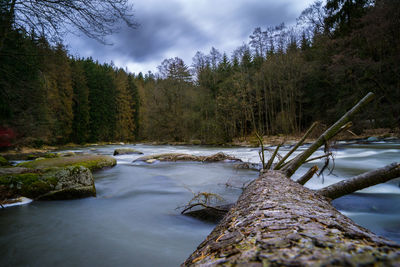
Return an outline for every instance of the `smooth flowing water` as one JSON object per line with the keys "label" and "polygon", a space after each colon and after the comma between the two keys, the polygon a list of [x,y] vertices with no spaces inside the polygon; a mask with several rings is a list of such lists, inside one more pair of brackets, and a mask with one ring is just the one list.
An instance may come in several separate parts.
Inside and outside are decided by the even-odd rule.
{"label": "smooth flowing water", "polygon": [[[223,196],[227,203],[235,201],[241,192],[240,186],[258,177],[258,172],[250,170],[238,170],[233,167],[234,163],[167,162],[151,164],[131,163],[139,155],[116,156],[118,163],[115,168],[95,172],[95,178],[97,197],[66,201],[36,201],[27,205],[0,209],[0,266],[179,266],[210,232],[215,225],[180,215],[180,208],[192,199],[196,192],[212,192]],[[399,179],[390,182],[372,187],[334,201],[336,207],[359,224],[400,243],[400,194]],[[364,145],[352,144],[340,144],[335,151],[335,166],[334,173],[323,178],[315,176],[306,186],[315,189],[372,169],[378,168],[400,159],[400,144],[395,142]],[[199,155],[210,155],[220,151],[237,157],[245,161],[258,162],[258,150],[254,148],[213,148],[209,147],[137,145],[133,147],[147,155],[158,153],[177,152]],[[122,146],[99,146],[76,149],[71,151],[106,154],[111,155],[115,149]],[[307,164],[300,169],[294,178],[301,176],[314,162]],[[226,187],[227,182],[235,187]],[[287,146],[282,153],[289,150]],[[323,153],[319,150],[316,155]]]}

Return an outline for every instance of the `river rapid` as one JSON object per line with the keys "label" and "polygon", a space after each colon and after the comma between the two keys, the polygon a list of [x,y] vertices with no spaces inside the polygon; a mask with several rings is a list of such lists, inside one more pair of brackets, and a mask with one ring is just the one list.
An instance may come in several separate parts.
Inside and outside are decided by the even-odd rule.
{"label": "river rapid", "polygon": [[[216,225],[180,215],[180,209],[199,192],[212,192],[222,196],[225,203],[234,202],[241,193],[241,187],[258,176],[258,171],[235,169],[233,162],[213,163],[175,162],[160,162],[152,164],[132,163],[140,155],[122,155],[116,157],[118,165],[113,168],[94,172],[97,197],[65,201],[35,201],[26,205],[0,209],[0,266],[179,266],[196,248]],[[387,183],[368,188],[333,201],[334,206],[357,223],[381,235],[400,243],[400,180],[396,179]],[[332,174],[313,178],[305,185],[314,190],[360,173],[382,167],[390,163],[400,160],[400,142],[392,142],[365,144],[356,144],[341,142],[334,148],[335,160],[335,167]],[[122,146],[97,146],[73,149],[67,151],[94,153],[112,155],[115,148],[128,147],[141,151],[146,155],[175,152],[199,155],[210,155],[221,151],[249,162],[259,162],[257,148],[224,148],[193,146],[154,146],[137,144]],[[303,164],[293,178],[295,179],[307,171],[314,164],[323,165],[323,160]],[[291,148],[283,146],[281,154],[285,153]],[[315,156],[322,155],[323,151],[316,151]]]}

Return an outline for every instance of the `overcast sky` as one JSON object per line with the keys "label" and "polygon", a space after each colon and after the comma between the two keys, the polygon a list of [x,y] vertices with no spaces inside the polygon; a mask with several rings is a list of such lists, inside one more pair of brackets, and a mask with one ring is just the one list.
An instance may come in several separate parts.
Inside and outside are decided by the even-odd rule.
{"label": "overcast sky", "polygon": [[266,28],[277,25],[283,22],[287,25],[294,24],[301,12],[315,0],[131,0],[134,5],[136,20],[140,25],[137,29],[123,28],[118,33],[106,38],[112,45],[104,45],[83,36],[66,38],[65,42],[70,53],[75,56],[86,57],[90,56],[101,63],[113,61],[116,66],[126,68],[135,73],[151,71],[156,73],[158,65],[166,58],[179,57],[183,59],[187,65],[191,65],[193,57],[198,50],[207,54],[213,46],[221,52],[226,52],[229,56],[234,49],[248,41],[249,36],[256,27]]}

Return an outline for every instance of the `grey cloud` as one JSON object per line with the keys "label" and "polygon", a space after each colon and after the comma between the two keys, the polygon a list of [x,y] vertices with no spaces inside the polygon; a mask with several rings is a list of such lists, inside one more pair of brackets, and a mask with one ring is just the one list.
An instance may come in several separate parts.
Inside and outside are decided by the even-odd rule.
{"label": "grey cloud", "polygon": [[[214,1],[208,0],[198,1],[176,0],[148,0],[144,2],[136,0],[136,15],[137,21],[140,25],[138,29],[130,29],[123,26],[120,32],[109,37],[108,40],[114,44],[110,46],[105,46],[86,38],[72,42],[70,47],[73,53],[80,53],[82,57],[90,55],[101,62],[108,62],[112,60],[122,62],[132,62],[149,66],[149,62],[161,62],[164,58],[174,56],[183,58],[188,65],[197,50],[207,53],[213,45],[222,52],[230,53],[235,48],[248,41],[248,37],[257,26],[264,29],[269,26],[274,26],[283,22],[287,24],[293,23],[302,10],[295,10],[299,5],[299,0],[283,0],[279,1],[265,0],[252,0],[242,1],[222,0]],[[314,0],[303,0],[305,7]],[[148,71],[144,69],[140,71]]]}
{"label": "grey cloud", "polygon": [[140,62],[162,56],[166,50],[178,45],[183,41],[194,43],[204,42],[204,40],[207,40],[207,35],[199,29],[190,21],[185,17],[175,14],[159,12],[155,14],[142,14],[142,19],[138,22],[142,25],[138,29],[134,30],[130,29],[124,29],[124,31],[114,36],[113,40],[114,46],[114,52],[125,52],[134,60]]}
{"label": "grey cloud", "polygon": [[[286,24],[290,24],[295,22],[296,18],[299,14],[293,14],[290,7],[287,3],[275,1],[271,2],[257,1],[250,1],[252,2],[243,3],[237,10],[237,17],[242,25],[243,25],[240,29],[243,37],[247,38],[256,27],[260,27],[264,29],[270,26],[275,26],[283,22]],[[247,41],[247,39],[243,39],[243,41]]]}

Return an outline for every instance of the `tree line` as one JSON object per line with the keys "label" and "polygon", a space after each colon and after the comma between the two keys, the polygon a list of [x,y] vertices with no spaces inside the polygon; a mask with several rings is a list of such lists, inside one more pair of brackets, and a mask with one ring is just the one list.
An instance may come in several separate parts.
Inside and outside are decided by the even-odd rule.
{"label": "tree line", "polygon": [[0,83],[1,89],[0,104],[1,124],[2,128],[11,128],[17,135],[17,142],[39,146],[43,144],[64,144],[68,142],[78,143],[104,141],[135,141],[136,128],[138,124],[138,92],[132,75],[126,71],[109,64],[100,64],[91,58],[83,59],[70,57],[62,44],[51,46],[43,36],[38,38],[19,31],[12,31],[8,35],[0,55],[1,63],[0,68],[1,78]]}
{"label": "tree line", "polygon": [[239,47],[229,56],[212,47],[208,54],[197,52],[190,67],[180,58],[165,59],[160,65],[156,74],[133,74],[109,64],[100,64],[92,59],[71,58],[62,43],[50,44],[43,34],[39,36],[11,26],[3,40],[0,52],[0,106],[1,126],[13,129],[24,143],[50,143],[151,140],[156,141],[186,141],[197,140],[209,144],[227,143],[238,137],[245,137],[257,133],[266,135],[299,133],[315,121],[330,123],[369,91],[375,91],[378,100],[367,111],[367,120],[360,120],[361,126],[397,128],[400,124],[400,13],[400,2],[393,0],[329,0],[326,5],[317,1],[301,13],[296,26],[287,27],[283,24],[264,29],[257,27],[250,36],[248,43]]}
{"label": "tree line", "polygon": [[159,67],[159,73],[150,76],[138,85],[142,101],[140,118],[141,126],[141,137],[153,140],[190,141],[198,139],[205,143],[226,143],[237,137],[245,137],[257,133],[267,135],[297,133],[306,129],[316,120],[329,125],[369,91],[376,92],[378,100],[355,125],[354,131],[364,128],[398,128],[400,124],[400,20],[400,2],[392,0],[329,0],[325,6],[321,1],[316,1],[299,16],[297,25],[289,27],[282,24],[264,29],[257,27],[250,36],[248,43],[237,48],[231,56],[212,48],[208,54],[197,52],[190,67],[178,58],[165,60]]}

